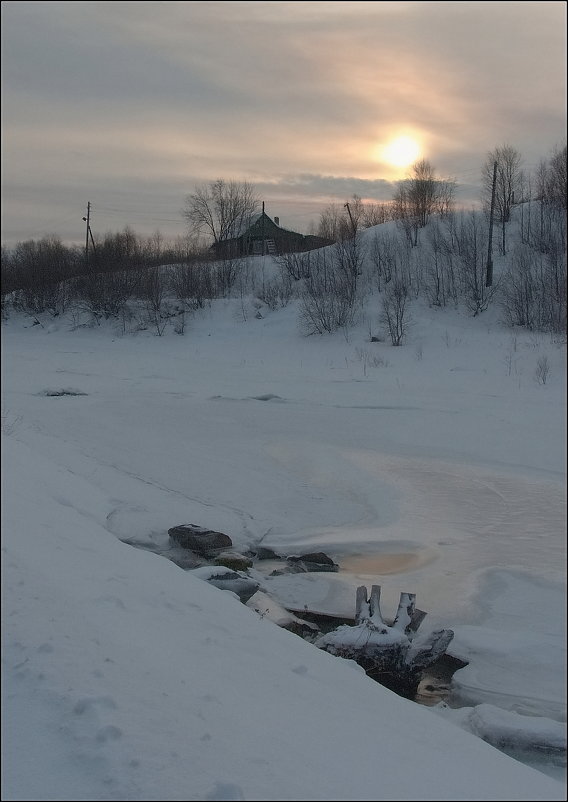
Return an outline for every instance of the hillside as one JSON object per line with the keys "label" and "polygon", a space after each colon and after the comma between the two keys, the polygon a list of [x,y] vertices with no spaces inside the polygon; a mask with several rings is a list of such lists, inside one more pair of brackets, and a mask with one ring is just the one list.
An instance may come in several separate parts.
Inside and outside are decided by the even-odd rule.
{"label": "hillside", "polygon": [[[422,293],[409,292],[404,341],[395,348],[384,325],[383,289],[357,296],[357,315],[328,334],[306,336],[301,296],[267,304],[266,287],[281,276],[274,260],[257,256],[244,267],[248,282],[235,282],[231,292],[181,314],[180,300],[168,296],[162,331],[136,317],[98,315],[72,304],[58,315],[7,308],[2,325],[3,595],[2,799],[56,800],[365,800],[549,800],[565,798],[565,498],[566,344],[562,334],[508,326],[496,298],[476,315],[461,301],[435,307]],[[334,657],[275,624],[265,601],[350,613],[360,584],[380,584],[386,611],[395,608],[400,591],[414,592],[427,617],[422,628],[451,627],[455,634],[449,651],[468,665],[455,673],[447,702],[431,709],[389,692],[351,662]],[[239,552],[263,545],[281,553],[323,550],[344,567],[336,574],[262,575],[263,594],[245,605],[156,552],[168,543],[167,529],[188,522],[228,533]],[[415,249],[404,269],[427,264]],[[394,233],[391,226],[365,232],[367,239]],[[510,262],[496,259],[495,279],[505,274]],[[370,261],[359,279],[373,283]],[[509,750],[489,745],[506,735]]]}

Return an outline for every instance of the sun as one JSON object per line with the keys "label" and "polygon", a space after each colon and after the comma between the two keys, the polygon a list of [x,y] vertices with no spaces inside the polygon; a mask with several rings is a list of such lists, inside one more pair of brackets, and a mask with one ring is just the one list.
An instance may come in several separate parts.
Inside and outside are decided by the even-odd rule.
{"label": "sun", "polygon": [[421,150],[419,143],[413,138],[406,135],[402,135],[393,139],[385,146],[380,150],[380,160],[389,164],[394,167],[402,168],[407,167],[414,163],[419,158]]}

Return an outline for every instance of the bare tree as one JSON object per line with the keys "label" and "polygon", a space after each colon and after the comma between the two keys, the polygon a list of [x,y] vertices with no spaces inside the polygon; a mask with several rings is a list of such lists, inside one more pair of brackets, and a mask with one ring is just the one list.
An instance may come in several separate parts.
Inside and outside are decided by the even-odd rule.
{"label": "bare tree", "polygon": [[566,210],[568,197],[567,174],[567,149],[566,144],[561,148],[555,148],[549,162],[546,186],[546,198],[548,202],[561,208]]}
{"label": "bare tree", "polygon": [[141,247],[143,255],[144,264],[151,266],[157,266],[163,263],[164,249],[164,237],[158,229],[152,235],[146,238]]}
{"label": "bare tree", "polygon": [[131,228],[127,226],[120,233],[106,233],[103,238],[96,238],[96,244],[93,255],[86,265],[86,272],[118,271],[134,268],[138,269],[145,264],[147,253],[142,241]]}
{"label": "bare tree", "polygon": [[[16,290],[14,301],[16,305],[27,311],[36,313],[48,311],[55,316],[64,311],[70,301],[68,279],[76,273],[80,259],[77,252],[64,246],[57,236],[46,236],[39,240],[30,240],[18,243],[8,255],[7,251],[3,252],[2,292]],[[8,281],[7,287],[3,284],[6,277]],[[5,267],[10,275],[6,276]]]}
{"label": "bare tree", "polygon": [[448,217],[453,214],[455,206],[456,183],[453,179],[437,180],[436,191],[435,210],[443,219]]}
{"label": "bare tree", "polygon": [[205,232],[214,244],[238,236],[258,209],[260,203],[253,186],[245,181],[227,181],[223,179],[217,179],[207,184],[196,187],[195,192],[187,196],[182,214],[196,232]]}
{"label": "bare tree", "polygon": [[207,250],[207,243],[196,233],[193,232],[186,235],[177,237],[173,246],[173,259],[174,263],[189,263],[194,260],[197,256],[202,256]]}
{"label": "bare tree", "polygon": [[527,245],[521,244],[511,254],[509,269],[505,273],[502,283],[500,300],[504,318],[510,327],[521,326],[531,330],[537,326],[538,314],[538,266],[535,253]]}
{"label": "bare tree", "polygon": [[289,273],[283,271],[279,276],[263,283],[256,293],[256,298],[264,303],[269,309],[273,311],[278,308],[284,308],[297,294],[296,286],[292,278]]}
{"label": "bare tree", "polygon": [[393,200],[393,215],[403,229],[411,245],[416,246],[418,242],[418,231],[426,226],[431,216],[436,212],[446,217],[453,211],[455,190],[455,182],[450,179],[443,180],[438,178],[432,165],[427,160],[423,159],[413,164],[411,177],[399,182]]}
{"label": "bare tree", "polygon": [[393,198],[393,214],[398,226],[404,233],[409,245],[414,246],[418,245],[418,218],[415,213],[411,200],[407,181],[399,182]]}
{"label": "bare tree", "polygon": [[543,328],[558,333],[566,333],[567,325],[567,262],[566,239],[566,215],[556,209],[548,215],[557,221],[555,226],[551,225],[545,252],[542,259],[541,280],[541,308],[543,312]]}
{"label": "bare tree", "polygon": [[139,290],[142,299],[146,310],[148,320],[154,327],[158,336],[162,336],[166,326],[168,317],[164,309],[164,302],[166,290],[166,284],[164,271],[158,267],[151,267],[142,272]]}
{"label": "bare tree", "polygon": [[376,285],[376,289],[380,292],[382,288],[382,284],[391,279],[389,275],[385,277],[383,250],[378,236],[374,236],[368,248],[370,268],[369,275],[371,283]]}
{"label": "bare tree", "polygon": [[427,232],[427,242],[422,257],[425,273],[425,290],[430,304],[434,306],[445,306],[451,298],[456,299],[457,294],[456,290],[453,253],[443,223],[437,220],[432,223]]}
{"label": "bare tree", "polygon": [[567,324],[567,256],[566,181],[566,146],[554,150],[549,158],[540,161],[534,174],[533,182],[528,181],[528,194],[530,198],[531,182],[535,189],[536,214],[531,214],[532,202],[527,203],[526,220],[521,219],[522,246],[515,249],[510,256],[506,272],[503,277],[502,304],[505,320],[512,325],[520,325],[529,329],[565,333]]}
{"label": "bare tree", "polygon": [[344,278],[343,283],[344,288],[352,304],[355,302],[359,288],[359,278],[362,274],[362,269],[365,256],[365,249],[359,233],[352,234],[348,237],[344,236],[334,245],[334,257],[336,268],[340,271]]}
{"label": "bare tree", "polygon": [[279,256],[275,257],[275,262],[279,267],[283,275],[287,275],[296,282],[308,276],[310,272],[310,265],[311,253],[309,252],[296,252],[286,253]]}
{"label": "bare tree", "polygon": [[341,206],[334,202],[324,209],[320,216],[317,232],[318,236],[331,241],[340,242],[355,236],[359,230],[376,224],[366,222],[367,216],[367,206],[357,194],[353,194],[350,199]]}
{"label": "bare tree", "polygon": [[548,358],[546,355],[544,355],[538,358],[534,376],[536,381],[541,384],[545,386],[550,370],[550,366]]}
{"label": "bare tree", "polygon": [[331,333],[340,328],[346,329],[353,324],[357,311],[352,277],[338,260],[338,254],[331,249],[324,248],[313,252],[310,273],[304,280],[299,309],[299,325],[305,335]]}
{"label": "bare tree", "polygon": [[512,206],[515,202],[515,196],[520,197],[522,186],[521,153],[508,143],[496,148],[488,154],[482,168],[482,196],[485,208],[489,209],[492,198],[494,165],[497,164],[494,200],[494,212],[497,221],[501,222],[501,254],[506,255],[506,225],[510,219]]}
{"label": "bare tree", "polygon": [[182,237],[177,240],[175,250],[175,263],[170,270],[169,275],[171,289],[176,297],[191,307],[203,308],[208,300],[212,299],[216,295],[214,271],[212,263],[208,255],[204,254],[202,246],[198,239],[190,237]]}
{"label": "bare tree", "polygon": [[568,189],[567,184],[567,149],[565,144],[562,148],[555,148],[549,159],[541,159],[535,171],[536,185],[536,199],[550,205],[554,205],[566,210]]}
{"label": "bare tree", "polygon": [[424,228],[435,208],[437,196],[437,182],[434,169],[427,160],[423,159],[414,164],[412,168],[413,174],[409,182],[408,189],[409,199],[420,228]]}
{"label": "bare tree", "polygon": [[539,224],[536,232],[530,225],[529,221],[527,241],[541,252],[545,253],[557,248],[556,244],[560,236],[560,247],[566,249],[566,229],[567,185],[567,150],[565,145],[560,149],[556,148],[548,160],[542,159],[537,168],[535,177],[536,189],[536,198],[539,202]]}
{"label": "bare tree", "polygon": [[364,203],[362,225],[365,228],[369,228],[386,222],[391,220],[393,211],[392,207],[392,203]]}
{"label": "bare tree", "polygon": [[393,346],[400,346],[403,342],[406,336],[410,322],[409,309],[408,311],[409,295],[408,287],[402,278],[396,277],[387,287],[382,297],[382,308],[381,321],[387,328]]}
{"label": "bare tree", "polygon": [[321,212],[317,230],[317,235],[322,238],[335,242],[347,236],[352,229],[345,208],[336,203],[332,203]]}
{"label": "bare tree", "polygon": [[214,275],[217,289],[216,295],[222,297],[229,297],[234,286],[243,270],[244,263],[242,258],[228,255],[225,258],[215,264]]}
{"label": "bare tree", "polygon": [[490,287],[486,287],[486,259],[488,240],[486,227],[482,225],[482,221],[475,211],[461,214],[456,234],[460,273],[461,291],[464,302],[469,311],[475,316],[486,310],[498,286],[498,282]]}
{"label": "bare tree", "polygon": [[74,291],[80,307],[91,314],[97,322],[101,316],[107,319],[124,313],[128,302],[137,292],[141,279],[141,270],[132,268],[127,270],[120,270],[92,272],[77,277],[74,281]]}
{"label": "bare tree", "polygon": [[547,274],[548,292],[549,300],[555,304],[559,301],[560,319],[555,312],[554,317],[560,320],[566,314],[566,300],[564,295],[566,284],[566,263],[567,229],[566,206],[566,147],[560,150],[555,150],[549,161],[541,160],[536,171],[536,191],[538,220],[534,222],[529,218],[524,241],[541,254],[546,254],[547,267],[545,271],[540,271]]}
{"label": "bare tree", "polygon": [[371,281],[376,285],[376,289],[380,292],[383,285],[387,284],[395,277],[403,278],[408,285],[411,278],[405,272],[405,265],[407,261],[409,246],[399,237],[390,233],[381,231],[373,239],[368,250],[369,261],[371,266]]}

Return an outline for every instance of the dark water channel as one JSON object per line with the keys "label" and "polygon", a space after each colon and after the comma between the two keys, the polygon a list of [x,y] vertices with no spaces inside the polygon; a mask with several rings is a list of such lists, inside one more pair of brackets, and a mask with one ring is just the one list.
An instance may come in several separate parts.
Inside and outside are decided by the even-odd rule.
{"label": "dark water channel", "polygon": [[[450,694],[452,676],[459,669],[465,667],[468,663],[444,653],[442,657],[425,670],[416,690],[408,694],[404,690],[396,688],[396,682],[382,682],[382,676],[374,676],[372,671],[367,671],[367,675],[381,684],[385,684],[400,695],[426,706],[433,706],[441,702],[446,702]],[[350,618],[343,618],[295,610],[294,614],[298,617],[316,625],[322,634],[330,632],[342,625],[354,625],[355,620]]]}

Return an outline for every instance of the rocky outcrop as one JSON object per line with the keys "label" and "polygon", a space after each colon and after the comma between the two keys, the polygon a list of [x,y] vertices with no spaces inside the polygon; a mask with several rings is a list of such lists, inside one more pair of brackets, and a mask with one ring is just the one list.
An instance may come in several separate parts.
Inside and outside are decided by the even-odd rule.
{"label": "rocky outcrop", "polygon": [[232,540],[228,535],[212,530],[192,524],[186,524],[173,527],[168,530],[169,537],[181,547],[188,549],[206,558],[213,558],[232,547]]}
{"label": "rocky outcrop", "polygon": [[288,562],[295,566],[299,566],[303,571],[310,572],[337,572],[340,566],[333,562],[331,558],[323,552],[317,552],[315,553],[308,553],[298,556],[288,556]]}

